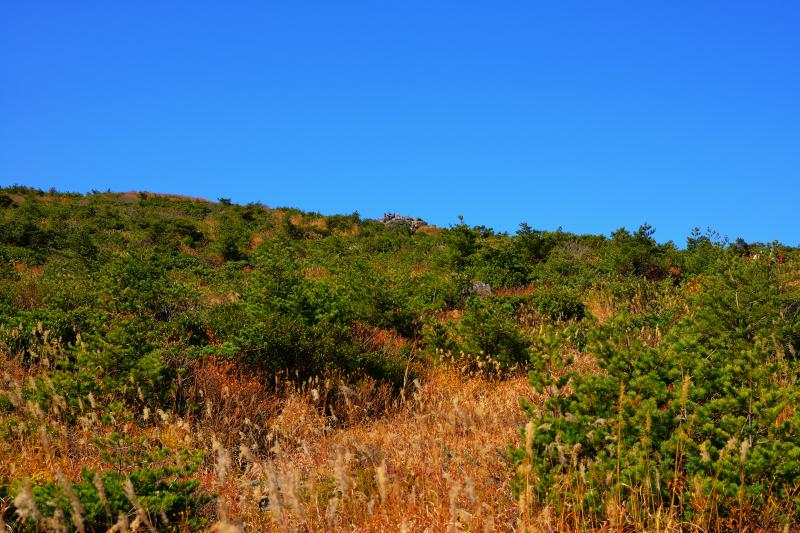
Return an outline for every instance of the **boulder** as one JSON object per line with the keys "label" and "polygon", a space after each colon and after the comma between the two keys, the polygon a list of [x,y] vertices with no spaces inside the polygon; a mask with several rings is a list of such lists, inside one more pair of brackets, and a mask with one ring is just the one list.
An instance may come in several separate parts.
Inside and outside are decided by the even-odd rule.
{"label": "boulder", "polygon": [[405,226],[409,227],[413,232],[420,228],[428,225],[425,221],[417,217],[417,218],[401,215],[394,213],[387,213],[378,221],[389,227]]}

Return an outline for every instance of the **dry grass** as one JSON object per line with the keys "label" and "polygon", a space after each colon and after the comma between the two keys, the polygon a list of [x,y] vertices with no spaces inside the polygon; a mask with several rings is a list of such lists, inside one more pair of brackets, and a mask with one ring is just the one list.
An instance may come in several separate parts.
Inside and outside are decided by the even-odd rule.
{"label": "dry grass", "polygon": [[305,225],[321,230],[326,230],[328,226],[327,221],[324,217],[313,217],[304,221]]}
{"label": "dry grass", "polygon": [[252,251],[256,249],[260,245],[264,242],[266,236],[262,233],[255,233],[248,243],[248,250]]}
{"label": "dry grass", "polygon": [[505,288],[499,288],[493,289],[493,294],[496,296],[523,296],[531,294],[535,291],[535,287],[532,285],[525,286]]}
{"label": "dry grass", "polygon": [[213,203],[205,198],[184,195],[146,191],[127,191],[129,192],[117,193],[112,193],[113,195],[121,198],[129,202],[137,200],[143,197],[146,198],[153,198],[155,197],[181,201],[193,201],[201,203]]}
{"label": "dry grass", "polygon": [[597,290],[589,292],[584,302],[589,313],[601,324],[608,320],[615,313],[613,298],[603,291]]}
{"label": "dry grass", "polygon": [[443,230],[441,228],[431,225],[423,226],[417,229],[416,231],[422,234],[429,235],[438,235],[443,233]]}
{"label": "dry grass", "polygon": [[345,229],[337,229],[333,231],[334,235],[340,236],[341,237],[345,237],[354,236],[360,233],[362,227],[358,224],[352,224],[349,228]]}
{"label": "dry grass", "polygon": [[[339,530],[380,531],[404,528],[409,531],[482,530],[508,529],[516,520],[517,507],[508,482],[514,471],[504,455],[509,443],[513,442],[524,420],[518,399],[531,391],[524,376],[494,383],[477,377],[464,379],[455,371],[442,368],[431,371],[415,385],[407,401],[376,419],[338,429],[316,407],[312,394],[291,396],[272,425],[279,434],[269,458],[246,463],[238,484],[247,488],[238,494],[239,517],[248,530]],[[262,508],[267,496],[266,512]]]}
{"label": "dry grass", "polygon": [[316,281],[323,280],[329,277],[329,273],[328,269],[322,266],[311,266],[303,269],[303,275],[307,280],[312,281]]}
{"label": "dry grass", "polygon": [[433,315],[437,322],[444,323],[450,321],[456,324],[460,322],[463,317],[464,312],[460,309],[452,309],[448,310],[443,310],[437,312]]}
{"label": "dry grass", "polygon": [[[144,408],[129,422],[102,421],[103,407],[86,398],[78,427],[60,421],[55,404],[46,413],[20,401],[16,415],[25,422],[4,440],[0,478],[27,478],[35,483],[54,479],[57,471],[76,481],[83,467],[103,471],[116,468],[94,442],[115,432],[138,439],[143,449],[202,448],[208,450],[206,462],[196,474],[205,491],[218,493],[218,501],[207,510],[216,530],[279,531],[376,531],[508,530],[516,521],[517,507],[508,484],[514,469],[504,455],[509,443],[515,442],[524,419],[518,400],[531,392],[524,375],[500,381],[461,376],[456,369],[441,367],[426,371],[400,399],[379,384],[364,382],[346,386],[333,380],[311,380],[299,385],[287,381],[269,384],[242,373],[230,364],[209,359],[193,367],[187,393],[190,404],[203,406],[201,412],[179,414]],[[23,367],[7,356],[0,363],[1,389],[18,398],[23,383],[36,375],[45,376],[45,367]],[[382,337],[374,342],[403,342]],[[381,331],[364,334],[381,336]]]}

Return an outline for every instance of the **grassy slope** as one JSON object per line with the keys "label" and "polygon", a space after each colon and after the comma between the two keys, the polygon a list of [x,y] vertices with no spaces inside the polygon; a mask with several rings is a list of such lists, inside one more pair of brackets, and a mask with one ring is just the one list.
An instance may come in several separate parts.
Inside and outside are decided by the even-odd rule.
{"label": "grassy slope", "polygon": [[[619,519],[631,508],[609,498],[604,522],[574,509],[557,509],[548,501],[517,500],[510,483],[519,472],[507,453],[526,421],[519,398],[541,407],[549,395],[571,394],[569,388],[548,387],[536,395],[525,377],[526,359],[554,334],[571,338],[560,350],[564,361],[538,369],[547,373],[601,374],[592,348],[575,339],[617,319],[635,325],[635,337],[653,348],[688,311],[688,303],[724,255],[765,256],[771,249],[757,245],[743,252],[699,235],[690,251],[656,244],[646,232],[617,234],[614,238],[522,232],[515,238],[468,226],[407,232],[351,216],[329,217],[257,205],[229,206],[195,199],[136,193],[80,195],[44,194],[19,187],[0,191],[1,268],[0,325],[0,443],[5,460],[0,465],[0,515],[11,521],[24,502],[12,500],[28,485],[58,484],[57,473],[78,482],[83,470],[130,473],[147,456],[145,468],[182,462],[182,452],[204,452],[198,469],[176,475],[200,483],[195,493],[216,494],[214,502],[193,507],[194,523],[186,516],[169,521],[177,529],[211,526],[265,530],[356,530],[537,529],[577,530],[627,523],[640,527],[678,530],[696,520],[674,505],[647,516]],[[143,514],[125,499],[128,520],[166,525],[153,510]],[[45,528],[75,519],[75,507],[62,489],[63,517],[40,522]],[[473,281],[490,282],[494,295],[482,299],[466,298]],[[794,276],[794,250],[782,247],[780,260]],[[101,515],[85,523],[108,527],[118,519]]]}

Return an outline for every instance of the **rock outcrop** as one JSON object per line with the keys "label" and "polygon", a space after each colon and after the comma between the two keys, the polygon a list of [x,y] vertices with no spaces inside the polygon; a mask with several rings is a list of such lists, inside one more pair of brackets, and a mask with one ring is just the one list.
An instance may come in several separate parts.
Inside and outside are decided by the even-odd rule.
{"label": "rock outcrop", "polygon": [[413,231],[428,225],[425,221],[419,218],[415,218],[394,213],[386,213],[379,221],[389,227],[395,227],[403,225],[408,227]]}

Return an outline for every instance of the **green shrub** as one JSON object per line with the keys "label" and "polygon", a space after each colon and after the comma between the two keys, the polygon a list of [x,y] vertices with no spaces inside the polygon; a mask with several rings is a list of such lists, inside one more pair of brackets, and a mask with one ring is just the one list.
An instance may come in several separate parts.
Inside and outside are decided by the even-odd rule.
{"label": "green shrub", "polygon": [[495,361],[505,368],[526,363],[528,359],[528,342],[519,329],[513,317],[515,310],[513,305],[507,301],[495,298],[480,299],[471,297],[468,301],[462,320],[458,328],[459,350],[470,356],[484,355]]}
{"label": "green shrub", "polygon": [[652,236],[656,231],[650,226],[645,224],[632,234],[623,227],[612,234],[612,239],[606,244],[605,267],[610,273],[622,276],[636,276],[656,280],[665,278],[667,273],[662,259],[666,250],[670,248],[670,244],[658,245]]}
{"label": "green shrub", "polygon": [[554,289],[545,289],[534,292],[528,299],[527,304],[533,307],[538,314],[552,321],[562,321],[579,320],[583,319],[586,313],[585,305],[573,294],[564,290]]}
{"label": "green shrub", "polygon": [[[126,515],[132,523],[136,517],[136,509],[124,485],[130,480],[136,502],[142,508],[153,527],[160,531],[193,531],[201,529],[206,525],[206,520],[201,514],[202,507],[211,500],[212,496],[198,491],[199,481],[189,478],[199,467],[201,455],[184,453],[180,466],[165,464],[165,454],[149,452],[137,462],[137,466],[127,469],[127,475],[117,471],[95,472],[85,469],[81,472],[81,480],[76,483],[53,481],[31,487],[34,501],[43,518],[43,522],[60,514],[62,525],[71,530],[77,527],[73,501],[67,489],[76,497],[80,505],[80,519],[86,532],[105,532],[117,522],[119,515]],[[40,531],[43,524],[29,519],[17,523],[21,531]],[[15,519],[16,509],[13,505],[6,510],[5,520],[10,523]],[[12,483],[12,493],[19,493],[25,486],[22,479]]]}
{"label": "green shrub", "polygon": [[604,516],[604,505],[613,500],[631,512],[654,512],[677,505],[681,514],[700,522],[712,515],[731,523],[742,509],[785,503],[774,512],[783,516],[778,528],[797,518],[800,507],[800,414],[796,409],[800,396],[797,386],[800,315],[800,294],[782,281],[779,267],[737,259],[723,272],[708,279],[691,303],[691,314],[675,327],[659,346],[648,345],[643,329],[633,328],[621,318],[595,330],[591,349],[603,372],[596,374],[568,373],[555,379],[550,361],[557,360],[558,344],[541,347],[534,353],[531,383],[539,390],[561,390],[559,394],[550,394],[543,406],[525,404],[530,420],[526,445],[513,453],[521,469],[516,481],[517,490],[532,490],[536,498],[559,509],[579,509],[598,525]]}

